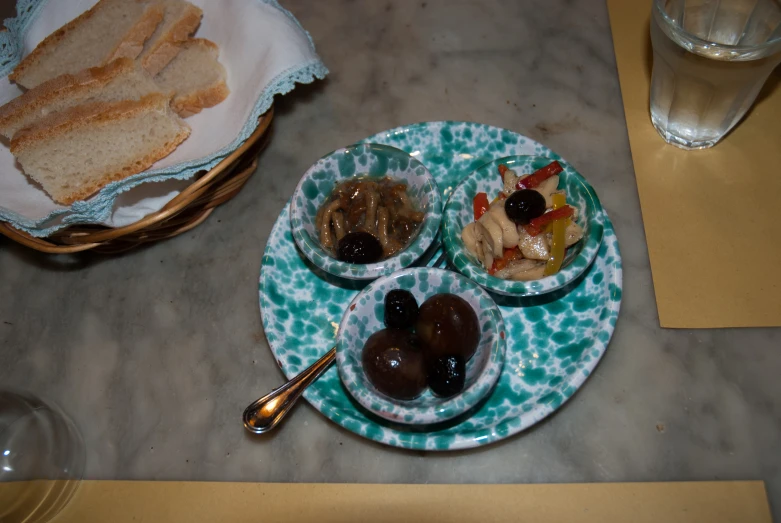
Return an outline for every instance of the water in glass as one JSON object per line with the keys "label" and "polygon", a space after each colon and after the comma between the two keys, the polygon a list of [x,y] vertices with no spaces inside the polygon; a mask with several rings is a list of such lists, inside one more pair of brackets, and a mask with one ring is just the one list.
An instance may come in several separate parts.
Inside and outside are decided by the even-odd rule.
{"label": "water in glass", "polygon": [[751,106],[769,75],[781,60],[781,4],[779,0],[655,0],[651,22],[651,37],[653,49],[653,68],[650,103],[652,122],[662,137],[668,142],[686,149],[698,149],[713,146],[742,118]]}

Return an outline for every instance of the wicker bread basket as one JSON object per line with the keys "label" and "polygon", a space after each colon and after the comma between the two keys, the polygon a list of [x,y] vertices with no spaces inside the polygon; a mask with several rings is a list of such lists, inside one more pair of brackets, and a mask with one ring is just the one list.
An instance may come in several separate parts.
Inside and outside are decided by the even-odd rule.
{"label": "wicker bread basket", "polygon": [[140,244],[169,238],[190,230],[204,221],[213,211],[215,207],[229,200],[238,193],[257,167],[258,155],[265,145],[270,134],[269,130],[273,117],[273,107],[260,117],[256,130],[241,146],[210,170],[198,173],[194,182],[157,212],[148,215],[135,223],[119,228],[111,228],[97,225],[71,226],[61,230],[46,238],[36,238],[13,227],[8,223],[0,221],[0,233],[14,241],[41,252],[63,254],[92,250],[100,252],[119,252],[131,249]]}

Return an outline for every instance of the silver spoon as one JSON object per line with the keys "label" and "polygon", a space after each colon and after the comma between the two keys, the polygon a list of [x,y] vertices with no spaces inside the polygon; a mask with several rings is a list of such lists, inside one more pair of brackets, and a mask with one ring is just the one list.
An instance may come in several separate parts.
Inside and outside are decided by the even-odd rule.
{"label": "silver spoon", "polygon": [[[300,397],[304,390],[320,376],[334,362],[337,348],[333,347],[312,365],[280,387],[255,401],[246,408],[243,414],[243,424],[248,431],[258,434],[266,433],[274,428],[289,412]],[[431,266],[438,267],[446,261],[446,255],[442,254]]]}
{"label": "silver spoon", "polygon": [[312,365],[280,387],[249,405],[243,413],[243,422],[246,429],[251,432],[261,434],[269,431],[275,427],[291,409],[307,387],[313,382],[334,362],[337,348],[333,347]]}

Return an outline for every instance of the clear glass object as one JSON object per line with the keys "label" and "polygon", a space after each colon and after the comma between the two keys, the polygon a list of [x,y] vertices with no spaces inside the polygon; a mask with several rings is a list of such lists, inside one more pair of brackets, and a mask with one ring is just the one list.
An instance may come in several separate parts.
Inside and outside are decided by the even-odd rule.
{"label": "clear glass object", "polygon": [[650,100],[652,124],[667,142],[686,149],[699,149],[713,146],[737,124],[752,105],[769,75],[781,60],[781,0],[654,0],[651,19],[651,36],[653,51],[653,69]]}
{"label": "clear glass object", "polygon": [[0,389],[0,523],[42,523],[51,519],[68,503],[82,480],[85,462],[85,451],[82,437],[73,422],[55,405],[28,393]]}

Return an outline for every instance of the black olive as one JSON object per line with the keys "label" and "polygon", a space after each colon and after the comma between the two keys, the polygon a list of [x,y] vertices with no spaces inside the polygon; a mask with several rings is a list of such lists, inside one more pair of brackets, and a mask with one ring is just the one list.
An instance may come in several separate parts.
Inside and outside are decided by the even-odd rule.
{"label": "black olive", "polygon": [[415,398],[425,390],[427,377],[425,361],[419,338],[412,332],[394,329],[383,329],[372,334],[367,340],[362,353],[362,363],[366,376],[379,392],[395,399],[406,400]]}
{"label": "black olive", "polygon": [[533,219],[538,217],[545,213],[546,207],[545,198],[538,191],[530,189],[522,189],[515,192],[505,200],[505,211],[509,219],[520,225],[526,225]]}
{"label": "black olive", "polygon": [[459,355],[452,355],[435,358],[430,364],[428,371],[428,383],[435,395],[446,398],[453,396],[461,392],[464,388],[466,371],[464,358]]}
{"label": "black olive", "polygon": [[383,250],[381,243],[377,238],[368,232],[359,231],[346,234],[338,243],[337,255],[338,259],[349,263],[362,264],[368,264],[376,262],[382,258]]}
{"label": "black olive", "polygon": [[395,289],[387,293],[385,297],[385,304],[384,319],[386,327],[398,329],[407,329],[413,327],[417,319],[419,308],[414,296],[408,291],[399,289]]}

